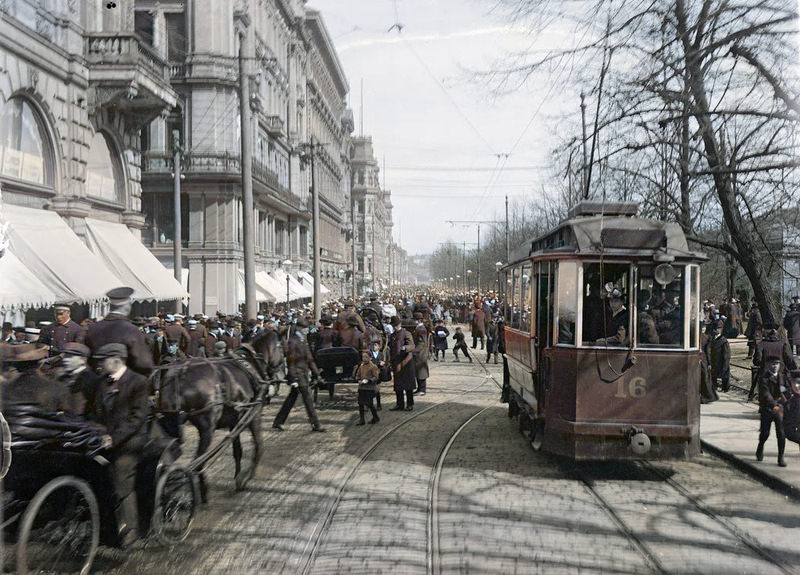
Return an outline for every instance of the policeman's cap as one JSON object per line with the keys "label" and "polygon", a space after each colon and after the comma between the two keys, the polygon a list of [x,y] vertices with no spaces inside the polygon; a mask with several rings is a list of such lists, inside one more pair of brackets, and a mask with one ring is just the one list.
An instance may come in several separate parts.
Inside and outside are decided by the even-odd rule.
{"label": "policeman's cap", "polygon": [[106,294],[111,304],[117,305],[129,302],[134,290],[130,287],[118,287],[107,292]]}
{"label": "policeman's cap", "polygon": [[76,342],[66,342],[59,352],[63,355],[73,355],[88,358],[91,354],[90,348],[83,344]]}
{"label": "policeman's cap", "polygon": [[59,302],[54,304],[53,309],[56,311],[70,311],[70,304],[66,302]]}
{"label": "policeman's cap", "polygon": [[93,353],[92,357],[96,359],[103,359],[111,357],[117,357],[123,359],[127,359],[128,353],[126,346],[120,343],[109,343],[102,346]]}

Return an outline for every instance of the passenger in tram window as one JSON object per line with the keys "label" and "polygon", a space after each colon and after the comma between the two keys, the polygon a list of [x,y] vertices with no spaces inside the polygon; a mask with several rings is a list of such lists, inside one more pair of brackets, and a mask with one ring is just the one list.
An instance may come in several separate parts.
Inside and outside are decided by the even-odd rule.
{"label": "passenger in tram window", "polygon": [[639,344],[659,344],[659,336],[657,331],[655,319],[653,316],[650,304],[652,297],[651,291],[646,289],[640,289],[638,293],[637,306],[638,306],[637,323],[637,336]]}
{"label": "passenger in tram window", "polygon": [[611,345],[628,345],[629,341],[628,333],[629,325],[629,315],[628,310],[625,305],[625,300],[624,295],[618,286],[612,284],[606,286],[607,296],[607,301],[605,323],[605,343]]}
{"label": "passenger in tram window", "polygon": [[683,330],[683,312],[680,303],[681,299],[680,294],[680,289],[677,283],[673,282],[667,288],[662,299],[657,308],[657,320],[656,324],[661,344],[672,345],[681,345]]}

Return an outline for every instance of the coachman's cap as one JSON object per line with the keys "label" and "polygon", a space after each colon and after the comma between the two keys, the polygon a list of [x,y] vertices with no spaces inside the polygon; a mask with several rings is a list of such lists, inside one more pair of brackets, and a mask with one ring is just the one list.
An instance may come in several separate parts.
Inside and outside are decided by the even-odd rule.
{"label": "coachman's cap", "polygon": [[127,359],[128,355],[127,347],[123,344],[119,343],[109,343],[102,346],[93,353],[92,357],[98,359],[103,359],[111,357],[118,357],[122,359]]}
{"label": "coachman's cap", "polygon": [[118,287],[107,292],[106,295],[108,297],[111,304],[120,305],[128,302],[130,298],[133,293],[133,288],[127,287]]}
{"label": "coachman's cap", "polygon": [[56,311],[60,311],[64,310],[66,311],[70,311],[70,303],[66,302],[58,302],[53,305],[53,309]]}
{"label": "coachman's cap", "polygon": [[66,342],[59,352],[62,354],[73,355],[77,355],[88,358],[91,354],[90,349],[85,345],[80,343],[74,342]]}

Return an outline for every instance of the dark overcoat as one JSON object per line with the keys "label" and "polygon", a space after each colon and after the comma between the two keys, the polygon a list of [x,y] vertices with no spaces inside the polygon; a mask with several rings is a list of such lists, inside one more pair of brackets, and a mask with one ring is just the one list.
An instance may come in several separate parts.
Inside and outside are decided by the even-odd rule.
{"label": "dark overcoat", "polygon": [[787,336],[790,343],[794,345],[800,345],[800,311],[791,310],[784,316],[783,324],[787,332]]}
{"label": "dark overcoat", "polygon": [[53,355],[63,349],[66,343],[84,343],[86,332],[85,328],[70,319],[64,324],[56,323],[44,330],[40,336],[39,342],[51,346],[51,353]]}
{"label": "dark overcoat", "polygon": [[390,361],[392,368],[394,387],[395,390],[414,390],[416,387],[416,370],[413,353],[414,347],[413,339],[410,333],[404,328],[400,328],[392,334],[389,345]]}
{"label": "dark overcoat", "polygon": [[126,316],[114,313],[110,313],[102,320],[91,325],[88,329],[86,334],[85,343],[93,353],[103,346],[109,343],[120,343],[126,346],[128,354],[126,363],[130,368],[143,375],[149,375],[154,366],[153,356],[142,332],[128,320]]}
{"label": "dark overcoat", "polygon": [[727,338],[722,336],[712,338],[708,343],[709,365],[711,372],[712,379],[721,378],[730,378],[730,346]]}
{"label": "dark overcoat", "polygon": [[87,394],[86,412],[89,418],[105,426],[112,439],[112,452],[119,454],[140,451],[148,441],[147,422],[149,413],[148,404],[148,383],[146,378],[128,368],[117,382],[113,382],[107,377],[98,378]]}
{"label": "dark overcoat", "polygon": [[419,325],[415,330],[413,335],[414,345],[414,361],[416,369],[416,376],[417,380],[426,380],[429,376],[428,356],[429,352],[429,337],[428,332],[424,325]]}

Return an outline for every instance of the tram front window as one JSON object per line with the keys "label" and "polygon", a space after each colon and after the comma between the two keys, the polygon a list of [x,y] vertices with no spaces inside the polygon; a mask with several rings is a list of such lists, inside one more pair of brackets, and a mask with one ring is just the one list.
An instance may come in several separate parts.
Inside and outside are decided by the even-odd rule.
{"label": "tram front window", "polygon": [[637,345],[641,347],[665,347],[684,348],[684,304],[685,300],[683,274],[683,268],[678,266],[667,266],[668,273],[656,273],[657,266],[641,266],[638,273],[637,308]]}
{"label": "tram front window", "polygon": [[628,308],[630,279],[630,264],[604,263],[586,263],[583,267],[583,317],[582,340],[584,345],[591,346],[599,345],[617,347],[627,347],[630,343],[630,316]]}

